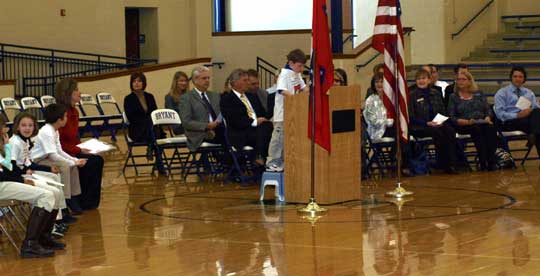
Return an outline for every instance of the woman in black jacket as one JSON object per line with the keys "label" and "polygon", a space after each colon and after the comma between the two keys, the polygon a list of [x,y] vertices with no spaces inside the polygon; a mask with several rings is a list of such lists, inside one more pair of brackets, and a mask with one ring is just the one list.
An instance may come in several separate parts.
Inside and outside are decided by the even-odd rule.
{"label": "woman in black jacket", "polygon": [[[124,98],[124,110],[129,123],[128,134],[130,139],[136,142],[143,142],[148,144],[147,155],[147,160],[153,160],[154,146],[154,140],[164,137],[164,133],[157,127],[154,131],[151,115],[152,112],[158,108],[154,96],[150,93],[145,91],[147,84],[145,74],[138,72],[131,74],[130,81],[130,87],[132,92]],[[156,166],[160,172],[164,172],[164,170],[160,154],[156,152]]]}
{"label": "woman in black jacket", "polygon": [[457,163],[457,148],[456,132],[448,120],[442,123],[437,123],[433,121],[437,114],[447,116],[447,111],[439,92],[429,87],[431,77],[429,72],[425,70],[419,70],[416,75],[416,86],[409,93],[409,109],[410,133],[416,137],[432,137],[434,142],[440,167],[450,174],[456,174],[457,171],[455,167]]}

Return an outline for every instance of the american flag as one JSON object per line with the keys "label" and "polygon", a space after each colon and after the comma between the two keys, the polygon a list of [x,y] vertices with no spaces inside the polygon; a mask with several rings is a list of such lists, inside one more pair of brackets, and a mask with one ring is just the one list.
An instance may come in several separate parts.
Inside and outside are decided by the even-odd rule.
{"label": "american flag", "polygon": [[403,30],[400,19],[401,13],[400,0],[379,0],[375,22],[374,33],[372,40],[372,47],[384,55],[384,93],[383,102],[387,110],[390,117],[396,122],[396,108],[395,103],[399,101],[399,129],[401,137],[404,141],[408,141],[408,124],[409,120],[408,113],[408,88],[406,84],[403,43]]}

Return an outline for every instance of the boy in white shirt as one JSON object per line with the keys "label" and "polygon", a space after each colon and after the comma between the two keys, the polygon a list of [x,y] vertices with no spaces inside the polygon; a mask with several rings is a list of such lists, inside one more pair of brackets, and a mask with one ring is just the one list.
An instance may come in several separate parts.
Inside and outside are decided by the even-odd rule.
{"label": "boy in white shirt", "polygon": [[79,159],[71,156],[63,151],[60,143],[58,130],[65,125],[67,121],[66,110],[65,106],[57,104],[52,104],[46,107],[44,114],[46,124],[40,129],[35,139],[35,144],[31,151],[31,157],[33,161],[40,165],[55,166],[59,169],[61,177],[61,182],[65,184],[64,189],[64,194],[67,203],[74,215],[80,214],[81,209],[77,201],[77,196],[81,194],[81,190],[79,176],[77,167],[83,167],[86,163],[86,159]]}
{"label": "boy in white shirt", "polygon": [[287,56],[287,63],[278,76],[276,88],[277,92],[275,96],[274,114],[273,119],[274,127],[269,147],[268,157],[266,165],[268,171],[283,171],[283,139],[284,101],[284,97],[290,96],[298,93],[305,89],[306,85],[302,77],[302,72],[307,59],[305,54],[299,49],[294,49]]}

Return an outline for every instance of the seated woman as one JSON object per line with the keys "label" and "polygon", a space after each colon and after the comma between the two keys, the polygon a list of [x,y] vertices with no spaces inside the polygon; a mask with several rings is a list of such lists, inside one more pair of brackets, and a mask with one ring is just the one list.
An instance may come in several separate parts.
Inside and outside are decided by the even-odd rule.
{"label": "seated woman", "polygon": [[449,115],[458,133],[466,134],[470,134],[474,142],[479,158],[481,170],[496,170],[497,168],[495,157],[495,153],[497,146],[497,133],[491,118],[493,116],[492,111],[489,105],[478,88],[471,73],[466,71],[457,74],[456,83],[454,91],[449,97],[448,110]]}
{"label": "seated woman", "polygon": [[[376,73],[371,80],[371,89],[377,93],[372,94],[366,99],[365,106],[363,113],[364,118],[367,124],[367,133],[372,141],[384,137],[396,138],[396,130],[394,124],[394,120],[388,117],[388,112],[383,102],[384,92],[383,85],[384,77],[383,73]],[[408,160],[407,156],[408,150],[405,143],[401,143],[401,153],[403,164],[402,168],[405,168],[401,171],[406,175],[410,174],[408,167]]]}
{"label": "seated woman", "polygon": [[348,80],[347,75],[345,70],[340,68],[338,68],[334,70],[334,86],[347,86],[348,84]]}
{"label": "seated woman", "polygon": [[[165,97],[165,108],[175,110],[178,114],[180,113],[179,108],[179,104],[180,98],[183,94],[187,92],[189,88],[189,79],[186,73],[182,72],[183,71],[179,71],[175,73],[172,81],[171,88],[169,92]],[[174,135],[182,134],[185,132],[181,126],[178,126],[173,129]]]}
{"label": "seated woman", "polygon": [[416,137],[432,137],[436,148],[439,166],[446,172],[452,174],[458,173],[455,167],[457,163],[457,144],[454,127],[447,121],[440,123],[433,121],[437,114],[447,115],[446,108],[440,95],[437,90],[429,88],[431,75],[427,70],[419,70],[416,74],[416,85],[413,89],[409,91],[409,118],[410,124],[409,128],[412,135]]}
{"label": "seated woman", "polygon": [[[131,74],[130,83],[131,93],[124,97],[124,110],[129,123],[128,134],[131,140],[135,142],[143,142],[148,144],[147,153],[147,160],[153,160],[154,154],[154,138],[158,139],[165,136],[163,132],[159,129],[154,133],[151,112],[157,109],[157,105],[154,97],[152,94],[145,91],[147,84],[145,74],[138,72]],[[156,152],[156,166],[160,173],[166,173],[161,160],[161,154]]]}
{"label": "seated woman", "polygon": [[81,142],[79,136],[79,114],[76,105],[80,100],[81,94],[78,89],[78,84],[74,79],[67,78],[59,81],[55,87],[55,97],[58,104],[64,105],[67,109],[67,121],[64,127],[59,128],[60,142],[63,150],[68,154],[73,157],[87,160],[85,165],[79,168],[79,177],[81,190],[81,194],[79,198],[79,203],[82,210],[89,210],[98,208],[100,203],[103,170],[104,164],[104,160],[100,155],[91,154],[88,150],[77,147]]}

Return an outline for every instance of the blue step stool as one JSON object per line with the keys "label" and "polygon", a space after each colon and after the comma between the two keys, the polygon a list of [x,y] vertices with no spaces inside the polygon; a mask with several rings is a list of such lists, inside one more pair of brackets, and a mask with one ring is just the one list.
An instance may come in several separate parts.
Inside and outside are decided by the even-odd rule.
{"label": "blue step stool", "polygon": [[281,202],[285,201],[284,194],[284,179],[283,172],[264,172],[262,176],[260,190],[260,201],[263,201],[264,197],[264,191],[266,186],[275,186],[275,195]]}

